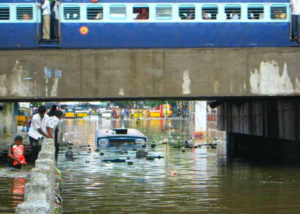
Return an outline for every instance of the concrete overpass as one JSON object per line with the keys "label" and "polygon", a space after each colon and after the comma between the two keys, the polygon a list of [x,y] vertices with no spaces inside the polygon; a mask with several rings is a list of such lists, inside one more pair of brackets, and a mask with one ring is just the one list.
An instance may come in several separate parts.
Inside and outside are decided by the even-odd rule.
{"label": "concrete overpass", "polygon": [[93,99],[132,98],[163,98],[167,97],[180,98],[208,98],[256,96],[295,96],[300,94],[300,48],[279,48],[219,49],[150,49],[130,50],[126,49],[114,50],[46,50],[0,51],[0,100],[24,100]]}
{"label": "concrete overpass", "polygon": [[[299,159],[298,155],[300,151],[299,123],[300,67],[300,48],[246,48],[240,49],[222,48],[206,49],[149,49],[129,50],[125,49],[117,50],[36,50],[16,51],[0,51],[0,101],[71,100],[154,99],[206,99],[217,100],[214,104],[219,107],[219,128],[228,133],[228,149],[230,157],[241,156],[255,157],[259,154],[263,157],[270,153],[268,157]],[[6,104],[3,109],[10,118],[1,121],[13,121],[13,113],[7,114],[14,109]],[[5,135],[5,130],[12,125],[5,125],[6,129],[0,127],[0,135]]]}

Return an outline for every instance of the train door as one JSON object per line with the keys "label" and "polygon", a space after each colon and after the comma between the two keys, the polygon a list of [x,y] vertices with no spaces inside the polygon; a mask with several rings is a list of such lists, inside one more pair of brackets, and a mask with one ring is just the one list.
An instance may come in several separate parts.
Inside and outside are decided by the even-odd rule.
{"label": "train door", "polygon": [[60,45],[61,36],[60,33],[60,15],[59,17],[60,9],[60,1],[58,0],[50,2],[50,0],[40,0],[36,0],[37,8],[38,8],[37,13],[36,37],[40,48],[58,48]]}

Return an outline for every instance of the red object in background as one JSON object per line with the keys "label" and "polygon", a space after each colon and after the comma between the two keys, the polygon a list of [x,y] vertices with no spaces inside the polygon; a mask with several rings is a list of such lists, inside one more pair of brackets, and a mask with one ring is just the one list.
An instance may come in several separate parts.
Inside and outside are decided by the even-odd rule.
{"label": "red object in background", "polygon": [[161,106],[159,107],[160,109],[161,114],[160,112],[162,118],[163,116],[164,118],[164,110],[163,105],[159,105]]}
{"label": "red object in background", "polygon": [[98,3],[98,0],[91,0],[91,3]]}

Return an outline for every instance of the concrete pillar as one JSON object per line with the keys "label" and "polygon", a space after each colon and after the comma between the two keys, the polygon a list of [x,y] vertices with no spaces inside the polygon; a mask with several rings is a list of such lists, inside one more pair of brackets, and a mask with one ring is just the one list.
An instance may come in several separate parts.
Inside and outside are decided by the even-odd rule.
{"label": "concrete pillar", "polygon": [[0,138],[12,137],[17,131],[17,120],[18,108],[18,104],[16,103],[10,103],[6,102],[8,103],[1,103],[0,106]]}
{"label": "concrete pillar", "polygon": [[218,128],[227,132],[227,153],[228,157],[241,157],[254,159],[256,160],[261,159],[281,161],[295,161],[300,162],[300,141],[299,136],[300,128],[300,101],[297,99],[279,99],[275,100],[245,101],[223,102],[218,108]]}

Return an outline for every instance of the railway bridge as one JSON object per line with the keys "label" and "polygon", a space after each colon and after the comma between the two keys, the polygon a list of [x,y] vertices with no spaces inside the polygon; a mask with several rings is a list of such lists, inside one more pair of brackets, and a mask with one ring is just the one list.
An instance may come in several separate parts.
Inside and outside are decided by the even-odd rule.
{"label": "railway bridge", "polygon": [[219,117],[218,128],[227,132],[228,155],[233,157],[238,156],[278,158],[295,160],[299,158],[300,144],[300,122],[299,118],[300,112],[299,104],[300,86],[300,48],[188,48],[186,49],[102,49],[86,50],[82,49],[56,50],[13,50],[0,52],[0,101],[4,103],[0,109],[0,135],[13,134],[12,126],[14,115],[14,102],[25,101],[93,100],[160,99],[211,100],[211,105],[218,106]]}

